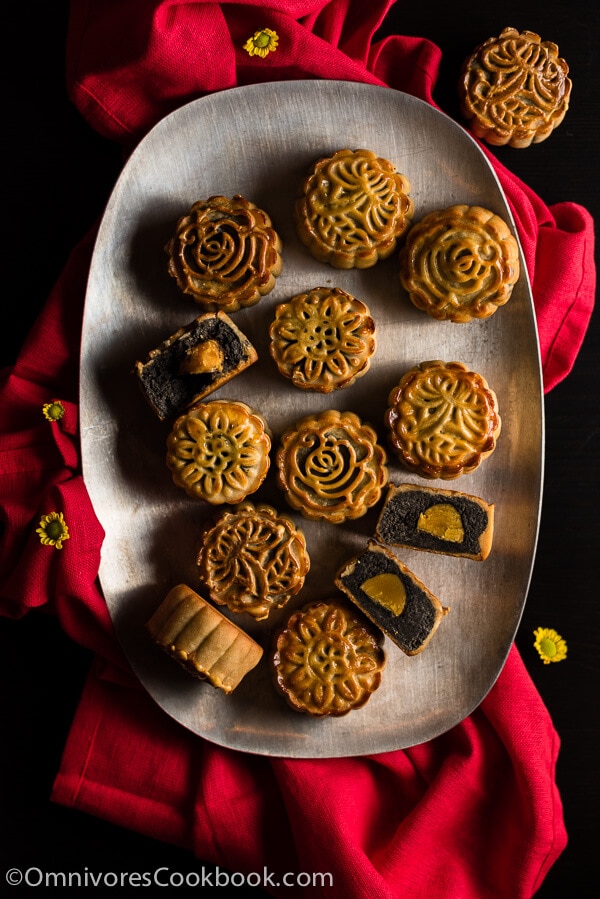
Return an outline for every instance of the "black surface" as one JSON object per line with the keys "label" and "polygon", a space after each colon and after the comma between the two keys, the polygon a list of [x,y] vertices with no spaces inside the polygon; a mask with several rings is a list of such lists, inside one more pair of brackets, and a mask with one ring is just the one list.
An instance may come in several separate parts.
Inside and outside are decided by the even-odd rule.
{"label": "black surface", "polygon": [[[598,884],[598,684],[599,480],[598,389],[600,338],[597,311],[571,375],[546,397],[546,474],[541,530],[531,586],[516,644],[553,718],[562,742],[557,771],[570,843],[539,891],[539,897],[591,896]],[[1,365],[11,363],[72,249],[99,216],[121,166],[120,150],[93,132],[66,99],[63,70],[68,3],[13,4],[5,24],[6,48],[14,47],[17,56],[5,55],[4,94],[4,272],[10,275],[4,290],[4,320]],[[49,802],[48,796],[91,656],[64,636],[53,619],[36,611],[19,622],[0,620],[3,698],[2,783],[3,867],[28,864],[57,869],[73,863],[100,871],[146,870],[149,860],[185,872],[197,866],[187,853]],[[545,143],[523,150],[497,149],[496,156],[549,204],[565,201],[581,202],[599,221],[598,153],[600,122],[597,46],[599,36],[597,0],[462,5],[432,0],[425,4],[400,1],[391,9],[382,32],[427,36],[444,51],[436,99],[445,111],[458,118],[455,87],[461,62],[478,43],[509,25],[534,31],[559,45],[560,53],[569,63],[574,86],[570,111],[562,125]],[[568,659],[557,665],[543,666],[533,647],[533,629],[540,625],[556,628],[569,643]]]}

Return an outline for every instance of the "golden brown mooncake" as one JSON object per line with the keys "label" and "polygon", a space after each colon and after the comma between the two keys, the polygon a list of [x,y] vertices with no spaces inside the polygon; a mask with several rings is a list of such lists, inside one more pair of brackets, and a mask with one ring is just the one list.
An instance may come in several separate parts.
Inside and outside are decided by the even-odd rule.
{"label": "golden brown mooncake", "polygon": [[312,603],[292,613],[285,624],[275,635],[273,652],[270,659],[276,687],[293,710],[315,717],[339,717],[364,706],[380,685],[386,662],[383,634],[357,609],[340,599]]}
{"label": "golden brown mooncake", "polygon": [[335,524],[361,517],[379,500],[383,489],[388,481],[387,454],[377,441],[377,434],[371,425],[362,422],[355,413],[328,410],[319,414],[304,417],[283,434],[276,457],[278,483],[284,493],[289,504],[309,519],[328,521]]}
{"label": "golden brown mooncake", "polygon": [[257,665],[263,654],[263,648],[245,632],[184,583],[172,588],[147,623],[146,628],[153,642],[193,676],[208,681],[228,694],[234,690],[249,671]]}
{"label": "golden brown mooncake", "polygon": [[378,627],[407,655],[413,656],[422,652],[429,643],[449,609],[400,561],[390,549],[370,540],[366,549],[343,565],[336,575],[335,584]]}
{"label": "golden brown mooncake", "polygon": [[149,404],[158,417],[163,420],[171,418],[203,399],[257,361],[259,355],[246,336],[224,312],[204,313],[188,325],[181,328],[150,352],[144,360],[135,363],[134,373]]}
{"label": "golden brown mooncake", "polygon": [[167,438],[166,462],[176,485],[182,488],[193,498],[216,504],[241,502],[260,487],[266,476],[270,463],[271,434],[264,417],[242,401],[212,400],[192,407],[175,421]]}
{"label": "golden brown mooncake", "polygon": [[376,346],[375,323],[366,304],[339,288],[316,287],[307,292],[296,295],[287,302],[277,305],[274,319],[270,326],[270,352],[281,374],[299,388],[324,393],[349,386],[368,371]]}
{"label": "golden brown mooncake", "polygon": [[245,502],[232,509],[223,510],[203,531],[197,561],[199,575],[214,602],[226,605],[230,611],[237,613],[246,612],[257,620],[265,620],[273,609],[280,608],[301,590],[310,567],[310,562],[304,535],[289,516],[278,513],[272,506]]}
{"label": "golden brown mooncake", "polygon": [[508,145],[515,148],[524,148],[547,139],[553,131],[563,120],[569,106],[572,83],[568,76],[569,68],[564,59],[560,58],[557,44],[542,40],[538,34],[509,27],[503,30],[498,37],[491,37],[476,48],[463,64],[459,85],[461,111],[471,131],[479,138],[494,146]]}
{"label": "golden brown mooncake", "polygon": [[189,212],[178,221],[174,234],[165,247],[168,258],[168,272],[175,279],[179,289],[208,311],[223,311],[228,313],[253,305],[272,290],[283,267],[281,240],[266,212],[240,195],[234,195],[232,199],[217,195],[195,202]]}
{"label": "golden brown mooncake", "polygon": [[462,323],[488,318],[509,300],[520,273],[518,244],[505,221],[491,211],[480,206],[455,205],[430,213],[410,229],[400,255],[400,280],[414,306],[436,319]]}
{"label": "golden brown mooncake", "polygon": [[383,544],[467,558],[477,561],[484,561],[491,551],[494,531],[494,505],[476,496],[457,491],[404,483],[390,485],[376,525],[375,538]]}
{"label": "golden brown mooncake", "polygon": [[435,360],[418,364],[407,372],[389,394],[385,420],[391,449],[405,467],[425,478],[453,479],[474,470],[495,450],[501,427],[501,422],[496,395],[482,375],[467,368],[463,363]]}
{"label": "golden brown mooncake", "polygon": [[317,260],[341,269],[368,268],[391,255],[397,246],[397,242],[408,228],[414,212],[414,204],[410,196],[410,182],[406,176],[399,173],[391,162],[366,149],[340,149],[332,155],[317,160],[301,183],[294,208],[294,218],[299,238]]}

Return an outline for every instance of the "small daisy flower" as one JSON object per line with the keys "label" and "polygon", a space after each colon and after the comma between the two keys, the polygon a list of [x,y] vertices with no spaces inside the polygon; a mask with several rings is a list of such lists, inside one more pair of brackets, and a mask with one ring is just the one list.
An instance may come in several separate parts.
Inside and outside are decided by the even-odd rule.
{"label": "small daisy flower", "polygon": [[36,531],[40,538],[40,542],[44,545],[49,545],[53,546],[57,549],[62,549],[63,543],[70,538],[69,530],[64,520],[62,513],[53,512],[42,517],[39,528]]}
{"label": "small daisy flower", "polygon": [[534,645],[540,656],[544,664],[561,661],[567,657],[567,645],[565,641],[554,629],[543,628],[539,627],[533,632],[536,639]]}
{"label": "small daisy flower", "polygon": [[257,55],[263,58],[267,56],[269,52],[276,51],[279,39],[276,32],[265,27],[264,29],[256,31],[252,37],[248,39],[244,45],[243,49],[247,51],[250,56]]}
{"label": "small daisy flower", "polygon": [[60,421],[63,417],[65,413],[65,409],[63,405],[60,401],[53,401],[53,402],[45,404],[42,409],[43,414],[48,421]]}

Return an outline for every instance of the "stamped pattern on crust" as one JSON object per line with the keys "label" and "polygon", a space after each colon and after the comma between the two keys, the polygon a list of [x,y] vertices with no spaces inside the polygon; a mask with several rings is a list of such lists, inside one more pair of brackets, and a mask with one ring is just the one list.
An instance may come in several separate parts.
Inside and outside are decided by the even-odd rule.
{"label": "stamped pattern on crust", "polygon": [[406,176],[397,172],[394,165],[371,151],[342,149],[329,157],[319,159],[301,185],[293,212],[299,237],[317,259],[342,269],[370,267],[391,254],[410,223],[415,207],[410,196],[410,182]]}
{"label": "stamped pattern on crust", "polygon": [[233,612],[246,612],[258,621],[267,618],[272,609],[279,608],[300,591],[310,567],[305,537],[288,516],[278,514],[273,507],[263,504],[255,505],[249,502],[223,512],[215,523],[204,531],[197,561],[200,576],[209,591],[210,599],[219,604],[225,604]]}
{"label": "stamped pattern on crust", "polygon": [[391,447],[404,465],[426,478],[452,479],[474,470],[494,451],[501,427],[496,395],[482,375],[471,371],[462,363],[435,361],[420,363],[404,375],[397,386],[390,392],[385,420]]}
{"label": "stamped pattern on crust", "polygon": [[335,524],[363,516],[379,499],[388,480],[387,457],[385,450],[377,443],[377,434],[371,426],[362,422],[355,413],[328,410],[318,415],[306,417],[284,433],[277,455],[278,481],[292,507],[297,509],[306,517],[313,520],[326,520]]}
{"label": "stamped pattern on crust", "polygon": [[331,716],[339,717],[363,706],[380,685],[386,660],[383,644],[383,634],[360,613],[337,600],[312,604],[293,613],[285,626],[276,636],[272,662],[276,686],[293,709],[317,717]]}
{"label": "stamped pattern on crust", "polygon": [[520,273],[518,244],[504,220],[491,211],[479,206],[456,205],[432,212],[410,229],[400,256],[400,280],[414,306],[426,312],[435,319],[463,323],[488,318],[509,300]]}
{"label": "stamped pattern on crust", "polygon": [[529,31],[518,32],[516,28],[505,28],[499,36],[490,38],[478,47],[464,63],[460,81],[461,109],[471,129],[477,136],[493,145],[509,145],[516,148],[523,148],[545,140],[562,121],[568,109],[572,84],[568,76],[569,69],[565,60],[559,57],[557,44],[541,40],[539,35]]}
{"label": "stamped pattern on crust", "polygon": [[165,248],[169,257],[168,270],[182,292],[190,296],[206,310],[231,312],[253,305],[272,290],[283,267],[281,254],[282,244],[267,213],[238,194],[231,199],[216,194],[207,200],[194,203],[189,213],[178,221],[175,233]]}
{"label": "stamped pattern on crust", "polygon": [[213,401],[196,405],[177,419],[167,439],[167,465],[171,471],[174,482],[194,498],[215,504],[241,502],[247,495],[256,491],[266,476],[270,463],[269,454],[271,446],[270,432],[263,417],[241,401]]}
{"label": "stamped pattern on crust", "polygon": [[324,393],[349,386],[368,371],[376,345],[374,321],[364,303],[339,288],[317,287],[277,306],[274,319],[270,327],[270,352],[281,374],[299,388]]}

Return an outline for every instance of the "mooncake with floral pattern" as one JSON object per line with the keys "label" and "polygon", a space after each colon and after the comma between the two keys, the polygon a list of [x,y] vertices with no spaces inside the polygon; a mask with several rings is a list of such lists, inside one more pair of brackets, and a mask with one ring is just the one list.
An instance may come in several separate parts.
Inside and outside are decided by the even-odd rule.
{"label": "mooncake with floral pattern", "polygon": [[309,519],[328,521],[335,524],[362,517],[380,499],[382,491],[388,481],[387,454],[377,441],[377,434],[371,425],[362,421],[355,413],[327,410],[319,414],[306,416],[286,431],[282,436],[276,456],[278,482],[289,504]]}
{"label": "mooncake with floral pattern", "polygon": [[383,633],[377,628],[358,610],[340,599],[312,603],[292,613],[285,624],[275,635],[273,652],[270,659],[276,688],[293,710],[315,717],[340,717],[364,706],[380,685],[386,662]]}
{"label": "mooncake with floral pattern", "polygon": [[216,504],[240,502],[260,487],[266,477],[270,464],[271,433],[263,416],[242,401],[215,400],[195,405],[175,421],[167,439],[166,461],[174,482],[193,498]]}
{"label": "mooncake with floral pattern", "polygon": [[299,388],[324,393],[349,386],[368,371],[376,346],[375,323],[366,304],[339,288],[318,287],[297,295],[287,302],[279,304],[275,310],[275,317],[270,326],[270,352],[281,374]]}
{"label": "mooncake with floral pattern", "polygon": [[411,185],[406,175],[399,173],[391,162],[366,149],[340,149],[332,155],[318,159],[300,184],[294,208],[294,218],[299,238],[317,260],[339,269],[368,268],[393,254],[399,240],[408,228],[414,212],[414,204],[410,194]]}
{"label": "mooncake with floral pattern", "polygon": [[209,312],[223,311],[229,313],[255,304],[273,289],[283,266],[281,239],[273,227],[270,215],[240,195],[234,195],[231,199],[218,194],[193,204],[188,214],[179,219],[173,236],[165,247],[168,258],[168,272],[175,280],[180,290]]}
{"label": "mooncake with floral pattern", "polygon": [[519,32],[516,28],[509,27],[502,30],[498,37],[491,37],[476,48],[464,62],[459,83],[461,111],[469,127],[476,136],[495,146],[508,145],[515,148],[523,148],[546,140],[563,120],[569,107],[572,84],[567,63],[559,55],[558,45],[549,41],[542,41],[540,36],[530,31]]}
{"label": "mooncake with floral pattern", "polygon": [[385,420],[390,445],[394,453],[405,467],[425,478],[453,479],[474,470],[494,452],[501,429],[501,421],[496,395],[482,375],[468,369],[464,363],[435,360],[418,364],[407,372],[389,394]]}
{"label": "mooncake with floral pattern", "polygon": [[304,535],[289,516],[278,513],[271,505],[245,502],[232,509],[222,510],[214,521],[208,523],[202,531],[197,561],[199,575],[214,602],[225,605],[234,613],[247,613],[257,620],[265,620],[273,609],[282,607],[301,590],[310,567],[310,562]]}
{"label": "mooncake with floral pattern", "polygon": [[509,300],[520,273],[519,252],[518,245],[507,224],[500,216],[482,207],[462,204],[431,212],[410,229],[400,255],[400,280],[414,306],[437,320],[447,320],[458,323],[487,319]]}

